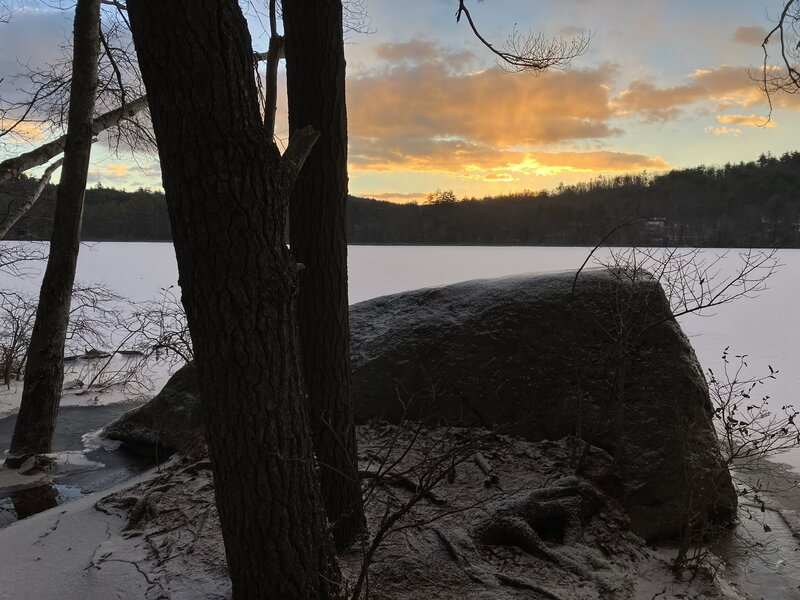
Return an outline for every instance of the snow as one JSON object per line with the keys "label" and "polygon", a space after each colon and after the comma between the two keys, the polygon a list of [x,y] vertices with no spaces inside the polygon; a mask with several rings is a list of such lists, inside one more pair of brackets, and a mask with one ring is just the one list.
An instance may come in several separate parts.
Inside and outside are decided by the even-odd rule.
{"label": "snow", "polygon": [[[98,369],[105,364],[107,359],[97,360],[76,359],[65,363],[65,373],[64,390],[60,404],[63,407],[79,406],[84,407],[107,405],[148,399],[167,382],[170,374],[170,367],[164,364],[149,366],[147,372],[142,374],[143,382],[126,385],[119,384],[105,385],[102,377],[98,379],[98,385],[86,388],[85,384],[92,380]],[[23,385],[22,381],[11,380],[9,387],[0,386],[0,419],[16,414],[19,409]],[[128,358],[116,355],[107,366],[107,373],[111,376],[123,369],[130,363]]]}
{"label": "snow", "polygon": [[101,497],[154,477],[158,472],[154,469],[115,488],[86,496],[69,504],[52,509],[15,523],[0,531],[0,564],[4,565],[0,573],[0,597],[18,600],[56,599],[69,600],[102,600],[143,598],[148,586],[146,575],[140,572],[134,561],[114,558],[132,545],[120,535],[125,522],[119,516],[102,513],[94,508],[95,502]]}

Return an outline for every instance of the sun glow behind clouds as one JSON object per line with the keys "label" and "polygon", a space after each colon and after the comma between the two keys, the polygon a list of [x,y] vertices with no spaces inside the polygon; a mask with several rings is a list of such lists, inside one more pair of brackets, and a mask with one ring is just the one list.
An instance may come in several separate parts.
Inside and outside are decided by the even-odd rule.
{"label": "sun glow behind clouds", "polygon": [[[761,152],[780,153],[798,148],[794,133],[800,126],[800,95],[775,97],[775,110],[768,120],[769,107],[751,75],[763,59],[759,45],[769,25],[767,0],[725,0],[725,10],[687,0],[638,2],[569,0],[559,3],[533,3],[520,0],[475,4],[475,14],[489,38],[501,44],[508,33],[508,23],[567,37],[584,32],[594,32],[589,53],[575,61],[571,70],[546,72],[538,77],[504,73],[468,30],[455,23],[449,3],[409,0],[403,3],[375,2],[369,6],[376,34],[350,37],[347,47],[350,192],[395,201],[421,200],[433,189],[453,189],[459,197],[548,188],[606,175],[753,159]],[[0,96],[8,94],[18,54],[37,62],[47,45],[38,32],[63,30],[69,19],[31,13],[14,22],[13,36],[2,37]],[[142,171],[131,158],[109,158],[107,149],[96,148],[91,180],[122,187],[159,187],[159,173],[153,159],[143,161],[154,168]],[[286,123],[285,86],[280,82],[279,123]],[[674,32],[680,26],[682,42],[676,46]],[[283,125],[278,130],[285,142],[288,132]],[[52,52],[61,52],[54,41]]]}

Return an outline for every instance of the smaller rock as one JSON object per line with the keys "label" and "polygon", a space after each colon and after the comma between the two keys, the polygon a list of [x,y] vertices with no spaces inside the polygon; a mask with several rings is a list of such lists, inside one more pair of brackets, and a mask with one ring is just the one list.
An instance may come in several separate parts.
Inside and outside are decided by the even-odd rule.
{"label": "smaller rock", "polygon": [[197,430],[202,427],[199,400],[197,395],[196,370],[193,364],[189,364],[176,371],[161,391],[150,401],[144,405],[128,412],[105,427],[104,432],[105,437],[122,442],[131,450],[157,460],[162,460],[169,454],[184,447],[192,441]]}

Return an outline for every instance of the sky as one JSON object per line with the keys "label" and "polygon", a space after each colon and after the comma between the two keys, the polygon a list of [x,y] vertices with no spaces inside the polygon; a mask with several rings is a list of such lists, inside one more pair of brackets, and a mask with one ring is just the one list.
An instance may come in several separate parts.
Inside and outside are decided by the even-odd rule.
{"label": "sky", "polygon": [[[364,0],[370,21],[368,33],[348,32],[346,44],[350,188],[351,194],[395,201],[420,201],[436,189],[451,189],[460,197],[478,197],[541,189],[633,172],[660,172],[675,168],[754,160],[762,153],[780,154],[800,149],[793,133],[800,131],[800,94],[776,97],[770,121],[767,100],[752,80],[763,59],[760,43],[779,13],[782,0],[502,0],[466,2],[483,36],[500,47],[513,32],[564,38],[590,36],[589,49],[565,70],[551,70],[539,75],[505,72],[464,22],[456,23],[457,0]],[[62,53],[62,44],[71,27],[71,16],[30,2],[0,32],[0,97],[14,95],[13,77],[23,63],[38,64]],[[99,142],[94,151],[89,182],[128,189],[161,187],[157,156],[116,154]],[[265,50],[267,42],[256,15],[250,15],[255,50]],[[285,141],[287,134],[284,98],[279,103],[278,136]],[[19,144],[0,150],[0,159],[31,147]]]}

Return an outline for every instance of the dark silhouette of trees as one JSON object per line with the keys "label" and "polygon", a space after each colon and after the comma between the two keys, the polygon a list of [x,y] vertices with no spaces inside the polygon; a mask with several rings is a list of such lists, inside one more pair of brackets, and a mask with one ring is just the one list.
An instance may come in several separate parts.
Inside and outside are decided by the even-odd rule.
{"label": "dark silhouette of trees", "polygon": [[78,0],[75,11],[74,28],[74,44],[68,120],[61,179],[57,189],[54,226],[47,265],[42,283],[34,326],[29,347],[21,403],[6,463],[13,467],[18,466],[29,456],[50,451],[62,389],[64,348],[80,241],[83,206],[93,134],[93,117],[98,79],[100,0]]}
{"label": "dark silhouette of trees", "polygon": [[308,400],[310,423],[326,512],[333,525],[334,538],[339,547],[347,546],[363,528],[364,518],[357,464],[355,429],[350,402],[349,322],[347,283],[346,205],[347,201],[347,131],[345,97],[345,66],[341,0],[295,0],[283,4],[290,132],[309,126],[321,133],[293,187],[290,205],[291,253],[305,267],[300,271],[297,313],[305,387]]}
{"label": "dark silhouette of trees", "polygon": [[[435,206],[391,203],[350,196],[347,205],[347,237],[349,243],[416,244],[593,245],[624,219],[632,222],[611,237],[614,245],[644,245],[675,244],[706,247],[800,247],[800,153],[796,152],[777,157],[763,155],[754,161],[720,166],[682,169],[656,176],[638,174],[599,179],[550,191],[529,191],[481,199],[469,198]],[[170,240],[169,223],[163,194],[141,189],[132,193],[98,186],[87,191],[83,231],[85,240]],[[9,239],[48,239],[51,231],[55,187],[47,186],[38,204],[9,231]],[[22,179],[0,187],[0,218],[24,200],[37,183],[34,179]]]}
{"label": "dark silhouette of trees", "polygon": [[131,0],[128,4],[133,34],[151,109],[186,312],[194,345],[202,408],[212,460],[218,508],[235,598],[337,598],[340,594],[340,579],[317,479],[302,380],[295,310],[299,266],[286,248],[284,231],[291,187],[317,136],[311,130],[295,131],[283,157],[263,125],[254,73],[254,60],[248,28],[236,0],[178,0],[171,2]]}

